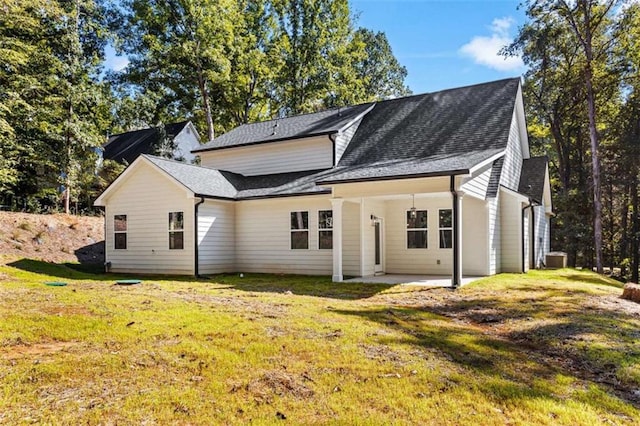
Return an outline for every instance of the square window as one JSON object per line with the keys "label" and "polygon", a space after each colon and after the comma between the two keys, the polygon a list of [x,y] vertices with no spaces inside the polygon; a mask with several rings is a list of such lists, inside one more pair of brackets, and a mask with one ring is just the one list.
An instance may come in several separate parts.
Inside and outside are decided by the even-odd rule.
{"label": "square window", "polygon": [[291,249],[308,249],[308,231],[295,231],[291,233]]}

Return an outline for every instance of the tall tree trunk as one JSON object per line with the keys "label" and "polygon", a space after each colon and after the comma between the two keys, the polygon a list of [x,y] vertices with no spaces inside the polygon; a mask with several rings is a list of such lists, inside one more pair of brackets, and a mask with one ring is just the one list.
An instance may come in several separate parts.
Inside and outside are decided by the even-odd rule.
{"label": "tall tree trunk", "polygon": [[632,255],[631,270],[631,282],[638,283],[639,276],[640,258],[638,239],[639,223],[640,218],[638,212],[639,205],[638,204],[638,181],[637,174],[634,174],[631,191],[632,203],[632,221],[631,244]]}
{"label": "tall tree trunk", "polygon": [[602,244],[602,212],[601,189],[600,163],[599,152],[599,144],[596,125],[596,117],[595,98],[592,80],[592,65],[593,55],[591,43],[591,37],[589,32],[588,40],[585,44],[585,48],[587,60],[585,68],[585,83],[587,91],[587,100],[589,124],[589,131],[591,151],[594,213],[594,235],[595,247],[596,269],[598,273],[603,273]]}

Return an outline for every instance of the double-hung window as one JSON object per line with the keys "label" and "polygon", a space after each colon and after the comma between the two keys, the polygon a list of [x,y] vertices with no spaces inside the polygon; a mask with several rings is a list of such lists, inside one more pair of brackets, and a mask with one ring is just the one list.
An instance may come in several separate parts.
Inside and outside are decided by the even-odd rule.
{"label": "double-hung window", "polygon": [[452,240],[453,236],[452,231],[452,209],[440,209],[439,212],[439,248],[444,249],[452,248]]}
{"label": "double-hung window", "polygon": [[332,232],[333,225],[332,210],[320,210],[318,213],[318,236],[319,240],[318,245],[319,249],[332,249],[333,235],[333,230]]}
{"label": "double-hung window", "polygon": [[169,249],[184,249],[184,212],[169,212]]}
{"label": "double-hung window", "polygon": [[428,216],[426,210],[406,211],[407,235],[407,249],[422,248],[428,248],[428,227],[427,223]]}
{"label": "double-hung window", "polygon": [[309,229],[308,212],[305,211],[290,212],[290,231],[291,249],[309,249]]}
{"label": "double-hung window", "polygon": [[114,215],[114,249],[119,250],[123,250],[127,249],[127,215]]}

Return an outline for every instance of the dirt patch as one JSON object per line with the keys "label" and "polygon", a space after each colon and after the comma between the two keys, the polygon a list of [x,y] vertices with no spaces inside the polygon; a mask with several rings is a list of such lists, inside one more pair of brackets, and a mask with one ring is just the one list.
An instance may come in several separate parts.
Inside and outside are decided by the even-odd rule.
{"label": "dirt patch", "polygon": [[63,214],[43,215],[9,212],[0,212],[0,253],[14,257],[20,257],[58,263],[67,262],[94,263],[104,263],[104,219],[100,217],[91,217],[67,215]]}
{"label": "dirt patch", "polygon": [[[252,395],[255,401],[261,403],[271,403],[274,396],[291,396],[298,399],[309,399],[316,393],[303,382],[309,380],[304,377],[300,377],[278,370],[266,371],[261,377],[248,383],[245,387],[245,390]],[[232,391],[236,391],[235,387]]]}
{"label": "dirt patch", "polygon": [[624,299],[630,300],[637,303],[640,303],[640,285],[631,283],[629,283],[624,286],[622,297]]}
{"label": "dirt patch", "polygon": [[14,360],[26,357],[30,357],[31,358],[41,356],[51,355],[69,348],[76,345],[76,343],[70,342],[52,342],[50,343],[45,343],[30,345],[20,344],[12,346],[5,346],[0,348],[0,357],[7,360]]}

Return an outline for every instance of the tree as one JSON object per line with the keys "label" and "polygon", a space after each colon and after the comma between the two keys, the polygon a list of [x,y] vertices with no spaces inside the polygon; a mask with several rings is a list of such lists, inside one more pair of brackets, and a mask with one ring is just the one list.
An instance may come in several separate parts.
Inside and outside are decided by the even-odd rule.
{"label": "tree", "polygon": [[365,53],[360,61],[355,63],[356,79],[363,82],[364,96],[374,100],[405,96],[412,93],[405,84],[407,69],[398,62],[393,53],[385,33],[381,32],[376,33],[365,28],[359,28],[354,35],[354,41],[363,43]]}
{"label": "tree", "polygon": [[211,87],[228,80],[230,69],[229,55],[233,50],[235,31],[234,23],[240,19],[238,3],[232,0],[162,0],[151,2],[140,0],[129,0],[123,5],[127,11],[126,24],[121,31],[122,47],[131,60],[127,70],[127,80],[143,89],[160,95],[165,108],[172,108],[177,115],[188,114],[197,109],[206,125],[208,141],[215,136],[212,106],[218,99],[211,99]]}
{"label": "tree", "polygon": [[[598,120],[599,108],[616,87],[615,80],[607,78],[614,36],[612,12],[619,6],[620,1],[612,0],[601,2],[582,0],[570,3],[563,0],[538,0],[526,2],[529,21],[521,30],[518,38],[511,48],[511,52],[521,51],[524,55],[525,62],[531,66],[531,71],[527,73],[529,84],[537,88],[535,97],[540,106],[542,122],[548,125],[554,141],[564,190],[568,190],[571,184],[571,155],[577,151],[582,159],[587,153],[591,160],[591,174],[594,254],[596,267],[599,272],[603,270],[602,247],[602,204],[600,158],[600,136],[598,132]],[[589,143],[588,152],[584,150],[581,141],[584,136],[583,127],[576,119],[576,113],[583,114],[586,118]],[[573,107],[576,112],[567,114]]]}

